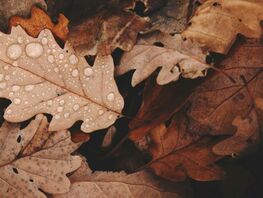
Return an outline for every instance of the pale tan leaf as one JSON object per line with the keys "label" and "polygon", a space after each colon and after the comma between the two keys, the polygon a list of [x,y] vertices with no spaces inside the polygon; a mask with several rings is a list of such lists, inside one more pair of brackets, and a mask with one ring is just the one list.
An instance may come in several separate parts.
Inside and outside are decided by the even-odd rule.
{"label": "pale tan leaf", "polygon": [[45,143],[29,155],[27,155],[29,147],[33,148],[30,143],[35,144],[34,141],[38,141],[34,136],[39,136],[39,129],[43,134],[48,131],[38,126],[45,121],[44,115],[37,115],[35,119],[24,129],[20,130],[18,125],[13,126],[13,125],[6,122],[3,125],[0,129],[0,184],[1,186],[0,191],[1,197],[7,198],[20,197],[34,198],[43,197],[47,197],[39,189],[45,192],[52,193],[64,193],[68,191],[70,186],[70,182],[66,175],[66,174],[75,170],[81,165],[81,158],[77,156],[71,156],[70,153],[77,149],[80,144],[74,144],[70,139],[70,133],[67,131],[61,131],[53,133],[45,142]]}
{"label": "pale tan leaf", "polygon": [[259,38],[262,33],[260,22],[263,18],[263,1],[261,0],[256,1],[250,0],[208,0],[201,6],[197,10],[195,14],[191,20],[189,26],[182,34],[186,38],[196,41],[207,50],[216,52],[226,54],[239,33],[247,37],[252,38]]}
{"label": "pale tan leaf", "polygon": [[41,31],[38,38],[33,38],[27,35],[21,27],[15,27],[9,36],[0,32],[0,97],[9,98],[12,102],[5,112],[4,118],[11,122],[20,122],[26,120],[39,113],[50,113],[53,117],[48,130],[53,131],[66,129],[72,126],[76,121],[80,120],[84,121],[80,128],[85,132],[89,132],[110,126],[121,112],[123,105],[123,99],[119,93],[113,77],[113,72],[114,68],[113,61],[111,56],[98,56],[95,61],[93,67],[89,66],[84,57],[75,55],[73,50],[68,45],[63,49],[56,43],[50,31],[46,30]]}
{"label": "pale tan leaf", "polygon": [[[206,75],[206,72],[209,67],[205,62],[205,54],[191,42],[184,41],[180,35],[171,36],[167,34],[157,32],[152,34],[146,39],[141,39],[133,48],[130,52],[125,52],[120,62],[120,66],[117,68],[116,72],[119,76],[131,70],[135,70],[132,80],[132,85],[134,86],[147,78],[152,73],[158,68],[161,67],[161,69],[157,78],[157,83],[161,85],[169,83],[169,82],[178,80],[179,76],[181,75],[186,78],[195,78],[200,77]],[[165,45],[162,47],[156,46],[156,42],[158,44]]]}
{"label": "pale tan leaf", "polygon": [[91,198],[95,197],[110,198],[135,198],[140,197],[163,198],[177,198],[181,197],[184,198],[191,197],[191,192],[188,186],[184,183],[172,183],[165,180],[157,177],[147,171],[142,171],[129,175],[123,172],[116,173],[112,172],[99,172],[91,173],[90,168],[83,166],[73,174],[71,178],[72,184],[70,191],[67,193],[59,195],[54,195],[54,198],[70,198],[74,197],[83,198]]}

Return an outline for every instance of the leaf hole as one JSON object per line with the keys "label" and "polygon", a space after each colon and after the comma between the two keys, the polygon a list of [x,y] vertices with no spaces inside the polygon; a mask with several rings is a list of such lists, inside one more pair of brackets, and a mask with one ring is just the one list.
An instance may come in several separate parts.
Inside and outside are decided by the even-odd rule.
{"label": "leaf hole", "polygon": [[141,15],[139,16],[144,16],[145,14],[145,10],[146,8],[143,2],[139,1],[138,0],[135,4],[134,10],[136,14]]}
{"label": "leaf hole", "polygon": [[86,61],[87,61],[90,66],[93,66],[95,61],[96,56],[88,55],[89,56],[85,56]]}
{"label": "leaf hole", "polygon": [[22,139],[21,135],[18,136],[16,141],[18,142],[16,143],[20,143]]}
{"label": "leaf hole", "polygon": [[13,172],[17,174],[19,173],[17,169],[16,168],[12,168]]}
{"label": "leaf hole", "polygon": [[164,47],[164,44],[161,42],[154,42],[153,45],[160,47]]}
{"label": "leaf hole", "polygon": [[34,182],[34,180],[32,179],[29,180],[30,182]]}

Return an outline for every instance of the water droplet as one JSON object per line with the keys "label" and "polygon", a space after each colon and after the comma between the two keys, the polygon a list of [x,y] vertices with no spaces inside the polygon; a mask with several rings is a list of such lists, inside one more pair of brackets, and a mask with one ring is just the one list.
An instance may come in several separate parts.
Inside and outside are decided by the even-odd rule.
{"label": "water droplet", "polygon": [[15,60],[12,64],[12,65],[17,67],[18,66],[18,62],[16,61]]}
{"label": "water droplet", "polygon": [[48,39],[46,38],[42,38],[41,42],[44,46],[45,45],[48,43]]}
{"label": "water droplet", "polygon": [[57,74],[59,71],[60,70],[56,67],[55,66],[54,70]]}
{"label": "water droplet", "polygon": [[26,49],[26,53],[29,57],[33,58],[37,58],[40,57],[43,53],[43,48],[41,44],[40,43],[32,42],[34,43],[30,43],[27,45],[25,51]]}
{"label": "water droplet", "polygon": [[51,106],[53,102],[51,101],[53,100],[49,100],[48,102],[47,100],[47,105],[50,106]]}
{"label": "water droplet", "polygon": [[7,64],[5,67],[4,65],[4,70],[8,70],[9,66]]}
{"label": "water droplet", "polygon": [[73,107],[73,110],[76,111],[81,107],[77,104],[76,103]]}
{"label": "water droplet", "polygon": [[78,59],[73,53],[71,56],[70,54],[69,61],[72,65],[74,65],[78,63]]}
{"label": "water droplet", "polygon": [[59,103],[60,105],[64,105],[65,101],[64,100],[60,100]]}
{"label": "water droplet", "polygon": [[17,40],[17,42],[21,44],[22,42],[23,44],[23,38],[22,37],[18,37]]}
{"label": "water droplet", "polygon": [[60,117],[61,116],[57,114],[53,117],[56,119],[59,119]]}
{"label": "water droplet", "polygon": [[71,115],[67,112],[67,113],[64,114],[64,117],[67,118]]}
{"label": "water droplet", "polygon": [[26,85],[25,87],[25,91],[32,91],[34,89],[34,85]]}
{"label": "water droplet", "polygon": [[90,76],[94,73],[92,68],[88,68],[90,67],[86,68],[84,71],[84,74],[89,77]]}
{"label": "water droplet", "polygon": [[112,114],[108,116],[109,121],[110,120],[114,117],[113,116]]}
{"label": "water droplet", "polygon": [[101,115],[105,112],[103,110],[99,110],[98,113],[100,115]]}
{"label": "water droplet", "polygon": [[6,112],[7,114],[11,114],[12,112],[11,108],[10,110],[9,108]]}
{"label": "water droplet", "polygon": [[63,59],[64,58],[64,54],[59,54],[59,59]]}
{"label": "water droplet", "polygon": [[68,64],[65,64],[64,67],[67,68],[68,66]]}
{"label": "water droplet", "polygon": [[4,75],[2,74],[0,74],[0,80],[1,82],[4,78]]}
{"label": "water droplet", "polygon": [[28,103],[28,101],[23,102],[27,105]]}
{"label": "water droplet", "polygon": [[0,82],[0,87],[1,89],[5,89],[6,87],[6,82],[2,82],[1,84]]}
{"label": "water droplet", "polygon": [[49,55],[47,59],[48,59],[48,62],[53,63],[54,63],[54,56],[53,55]]}
{"label": "water droplet", "polygon": [[15,98],[14,101],[15,104],[17,105],[21,103],[21,99],[17,98]]}
{"label": "water droplet", "polygon": [[11,59],[15,60],[19,58],[20,57],[22,53],[22,49],[20,45],[16,44],[14,44],[10,45],[7,49],[7,56]]}
{"label": "water droplet", "polygon": [[114,93],[112,92],[108,94],[107,97],[108,102],[109,101],[113,101],[115,97]]}
{"label": "water droplet", "polygon": [[57,106],[57,112],[62,112],[63,111],[63,107],[59,106],[58,108]]}
{"label": "water droplet", "polygon": [[20,86],[15,85],[12,87],[12,91],[16,92],[17,91],[20,89]]}
{"label": "water droplet", "polygon": [[15,94],[12,92],[11,92],[9,93],[9,97],[11,97]]}
{"label": "water droplet", "polygon": [[79,73],[80,72],[76,69],[75,68],[72,72],[72,76],[75,77],[77,77]]}

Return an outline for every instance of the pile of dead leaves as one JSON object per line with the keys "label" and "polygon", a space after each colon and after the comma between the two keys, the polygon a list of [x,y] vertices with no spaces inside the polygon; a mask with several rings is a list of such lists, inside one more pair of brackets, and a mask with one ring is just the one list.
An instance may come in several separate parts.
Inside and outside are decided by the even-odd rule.
{"label": "pile of dead leaves", "polygon": [[0,100],[1,112],[0,145],[0,197],[80,197],[192,197],[193,193],[189,185],[191,179],[198,181],[209,181],[222,180],[228,176],[219,162],[228,157],[237,157],[257,151],[260,147],[263,116],[263,45],[262,40],[263,2],[259,0],[186,0],[180,1],[142,0],[79,1],[27,0],[0,0]]}

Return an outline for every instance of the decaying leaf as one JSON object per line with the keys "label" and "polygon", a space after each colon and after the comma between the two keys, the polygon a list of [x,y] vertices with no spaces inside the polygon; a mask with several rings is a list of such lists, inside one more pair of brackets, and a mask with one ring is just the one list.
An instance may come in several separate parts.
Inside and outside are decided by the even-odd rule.
{"label": "decaying leaf", "polygon": [[198,136],[193,134],[189,134],[185,129],[185,124],[187,123],[182,122],[177,118],[172,121],[168,128],[167,128],[162,124],[149,131],[150,143],[148,150],[152,155],[153,159],[148,165],[150,168],[154,170],[155,174],[164,178],[168,179],[172,181],[181,181],[185,180],[188,176],[196,180],[201,181],[205,181],[222,179],[224,175],[223,170],[213,163],[217,161],[222,158],[212,153],[212,147],[216,142],[209,138],[201,138]]}
{"label": "decaying leaf", "polygon": [[200,84],[200,80],[194,80],[180,79],[179,81],[170,83],[166,85],[159,85],[156,83],[155,76],[153,76],[146,81],[143,93],[143,101],[141,106],[135,118],[129,124],[129,128],[131,129],[130,134],[130,139],[135,140],[139,140],[152,129],[165,122],[176,112],[180,110],[187,100],[191,94],[195,87],[196,87]]}
{"label": "decaying leaf", "polygon": [[129,175],[123,172],[116,173],[112,172],[99,172],[91,173],[88,167],[80,167],[84,170],[77,170],[71,177],[72,185],[70,191],[67,193],[59,195],[55,195],[54,198],[69,198],[76,197],[80,198],[99,197],[111,198],[120,197],[126,198],[137,197],[167,198],[187,198],[191,197],[191,192],[189,188],[186,184],[182,183],[175,184],[167,181],[163,179],[158,178],[152,174],[147,171],[143,171]]}
{"label": "decaying leaf", "polygon": [[43,0],[18,0],[20,1],[14,0],[7,0],[9,1],[4,0],[0,0],[0,24],[1,28],[7,28],[8,26],[8,21],[11,16],[16,15],[24,17],[28,17],[30,14],[30,10],[33,5],[37,5],[43,7],[41,8],[46,9],[47,7],[46,2]]}
{"label": "decaying leaf", "polygon": [[4,115],[5,119],[11,122],[20,122],[28,119],[39,113],[50,113],[53,117],[48,130],[53,131],[66,129],[72,126],[76,121],[82,120],[81,130],[85,132],[91,132],[95,130],[107,127],[113,123],[121,112],[123,105],[123,99],[119,93],[113,77],[113,61],[111,56],[97,56],[93,67],[89,66],[84,57],[76,56],[73,51],[69,46],[61,49],[54,39],[49,30],[43,30],[36,39],[27,35],[20,26],[13,28],[10,35],[0,33],[0,97],[8,98],[13,102],[6,110]]}
{"label": "decaying leaf", "polygon": [[107,10],[107,12],[103,10],[103,11],[80,24],[71,28],[68,39],[76,51],[81,54],[88,55],[93,55],[97,54],[108,55],[112,53],[114,49],[119,48],[126,51],[130,51],[136,41],[137,34],[149,25],[147,19],[143,18],[131,13],[120,11],[111,11]]}
{"label": "decaying leaf", "polygon": [[152,24],[151,28],[147,31],[159,30],[166,33],[173,34],[177,33],[176,34],[180,33],[186,28],[188,17],[189,9],[189,5],[190,1],[188,0],[179,1],[177,0],[172,0],[168,1],[166,6],[157,12],[149,16],[150,20]]}
{"label": "decaying leaf", "polygon": [[11,198],[12,197],[45,198],[46,196],[39,189],[48,193],[64,193],[70,190],[70,182],[66,175],[66,174],[75,170],[81,166],[81,158],[77,156],[72,156],[69,154],[78,148],[79,144],[74,144],[70,139],[70,133],[67,131],[61,131],[50,133],[47,132],[47,119],[42,115],[37,115],[35,119],[25,128],[21,130],[19,129],[19,125],[11,124],[5,122],[0,129],[0,184],[1,186],[0,191],[1,197]]}
{"label": "decaying leaf", "polygon": [[37,37],[42,30],[47,29],[51,30],[53,34],[64,41],[65,41],[68,33],[68,27],[67,27],[69,22],[67,18],[62,14],[59,14],[58,19],[58,23],[54,24],[48,15],[42,10],[36,7],[32,7],[31,12],[31,18],[27,19],[22,18],[19,16],[12,16],[9,21],[10,27],[17,26],[19,25],[24,28],[29,35],[35,37]]}
{"label": "decaying leaf", "polygon": [[183,32],[183,36],[188,39],[196,41],[207,50],[216,52],[226,54],[235,40],[237,35],[239,33],[247,37],[252,38],[259,38],[262,34],[262,30],[260,25],[260,21],[263,20],[263,3],[261,0],[257,1],[249,0],[208,0],[202,5],[198,8],[195,14],[191,20],[187,29]]}
{"label": "decaying leaf", "polygon": [[[161,85],[169,83],[169,82],[178,80],[179,76],[181,75],[186,78],[195,78],[205,76],[206,72],[209,67],[205,62],[206,55],[197,47],[193,43],[186,41],[184,41],[180,35],[172,36],[158,32],[154,32],[149,38],[141,39],[133,48],[130,52],[126,52],[121,59],[120,64],[116,72],[119,76],[131,70],[135,70],[132,80],[132,85],[134,86],[144,80],[158,68],[161,67],[161,69],[157,78],[157,83]],[[162,47],[157,46],[153,44],[160,44],[164,46]]]}
{"label": "decaying leaf", "polygon": [[242,148],[246,148],[248,145],[257,141],[260,126],[262,122],[262,110],[256,105],[256,101],[263,98],[263,92],[262,88],[263,82],[262,72],[263,62],[263,48],[261,44],[246,44],[240,46],[227,58],[221,63],[221,69],[230,76],[232,77],[232,80],[221,73],[217,73],[207,80],[193,92],[192,97],[186,105],[187,107],[184,117],[188,120],[187,131],[191,133],[203,135],[209,134],[216,135],[234,135],[227,140],[217,145],[214,150],[217,154],[224,155],[228,155],[237,151],[241,152]]}

